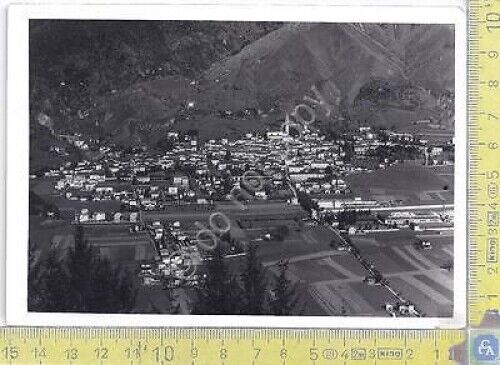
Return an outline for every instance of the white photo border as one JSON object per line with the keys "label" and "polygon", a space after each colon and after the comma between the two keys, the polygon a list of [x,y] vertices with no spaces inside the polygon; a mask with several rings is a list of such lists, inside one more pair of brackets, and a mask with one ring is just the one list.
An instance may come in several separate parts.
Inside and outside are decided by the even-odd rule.
{"label": "white photo border", "polygon": [[[221,327],[333,328],[427,329],[438,328],[463,328],[466,322],[467,262],[467,159],[466,76],[466,11],[458,6],[438,7],[428,7],[304,5],[201,5],[14,5],[9,7],[8,16],[7,130],[6,207],[6,312],[8,325],[44,326],[62,326]],[[187,315],[54,313],[28,312],[27,303],[29,207],[29,19],[49,19],[168,20],[200,20],[338,22],[437,24],[453,24],[455,29],[455,202],[453,317],[404,318],[353,316],[303,316]]]}

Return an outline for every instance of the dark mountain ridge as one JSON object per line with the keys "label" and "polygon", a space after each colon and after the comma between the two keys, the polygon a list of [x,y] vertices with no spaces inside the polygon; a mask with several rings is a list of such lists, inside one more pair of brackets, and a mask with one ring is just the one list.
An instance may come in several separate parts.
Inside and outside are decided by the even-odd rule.
{"label": "dark mountain ridge", "polygon": [[[52,22],[32,25],[32,76],[30,83],[34,101],[31,105],[32,117],[42,112],[55,120],[56,127],[62,129],[86,129],[90,132],[105,135],[120,143],[154,145],[169,130],[197,129],[202,137],[214,137],[265,129],[273,126],[306,97],[317,99],[318,92],[329,107],[312,104],[318,120],[327,126],[341,120],[355,120],[364,124],[391,125],[405,125],[419,119],[430,119],[448,129],[453,121],[454,68],[454,31],[449,25],[318,24],[312,23],[158,22],[127,22],[120,28],[113,22],[68,25]],[[68,49],[61,50],[61,45],[72,39],[71,34],[79,40]],[[52,66],[44,68],[50,60]]]}

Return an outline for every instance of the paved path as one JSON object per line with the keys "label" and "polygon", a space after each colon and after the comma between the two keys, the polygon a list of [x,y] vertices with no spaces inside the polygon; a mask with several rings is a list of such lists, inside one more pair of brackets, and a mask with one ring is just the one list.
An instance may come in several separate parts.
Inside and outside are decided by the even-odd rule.
{"label": "paved path", "polygon": [[[326,251],[322,251],[314,253],[295,256],[286,260],[290,263],[293,263],[310,260],[329,257],[329,256],[336,255],[343,255],[343,253],[335,250],[330,250]],[[275,265],[278,260],[272,260],[274,261],[269,261],[263,262],[263,266],[266,267],[270,266]]]}
{"label": "paved path", "polygon": [[369,209],[372,211],[394,211],[415,210],[428,210],[439,209],[437,210],[446,209],[452,209],[454,208],[454,204],[430,204],[426,205],[410,205],[404,206],[382,207],[376,207]]}
{"label": "paved path", "polygon": [[343,266],[337,263],[330,258],[332,257],[328,257],[321,260],[322,262],[320,263],[327,265],[331,267],[335,270],[339,272],[347,277],[357,277],[359,276],[350,271]]}

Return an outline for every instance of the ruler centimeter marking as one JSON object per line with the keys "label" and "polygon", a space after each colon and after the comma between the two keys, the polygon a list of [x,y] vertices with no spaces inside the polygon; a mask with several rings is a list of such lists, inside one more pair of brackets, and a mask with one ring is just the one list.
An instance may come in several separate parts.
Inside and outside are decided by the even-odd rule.
{"label": "ruler centimeter marking", "polygon": [[500,238],[499,214],[500,172],[500,0],[471,0],[469,11],[469,154],[469,185],[468,190],[469,208],[469,322],[471,326],[479,326],[484,320],[488,326],[488,313],[497,317],[500,306],[500,266],[498,260],[498,242]]}
{"label": "ruler centimeter marking", "polygon": [[453,349],[464,342],[464,331],[450,330],[289,330],[211,329],[54,329],[9,328],[0,330],[0,364],[86,364],[165,364],[270,364],[372,364],[398,363],[405,364],[452,364],[462,351]]}

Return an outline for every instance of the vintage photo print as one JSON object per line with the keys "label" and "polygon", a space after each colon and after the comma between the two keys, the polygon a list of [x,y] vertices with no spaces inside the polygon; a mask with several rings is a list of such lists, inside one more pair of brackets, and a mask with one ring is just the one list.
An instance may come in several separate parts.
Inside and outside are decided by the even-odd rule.
{"label": "vintage photo print", "polygon": [[349,7],[259,6],[29,6],[11,7],[9,16],[7,224],[7,317],[9,324],[333,327],[457,327],[465,322],[466,159],[464,15],[459,9],[398,9],[388,7],[366,13]]}

